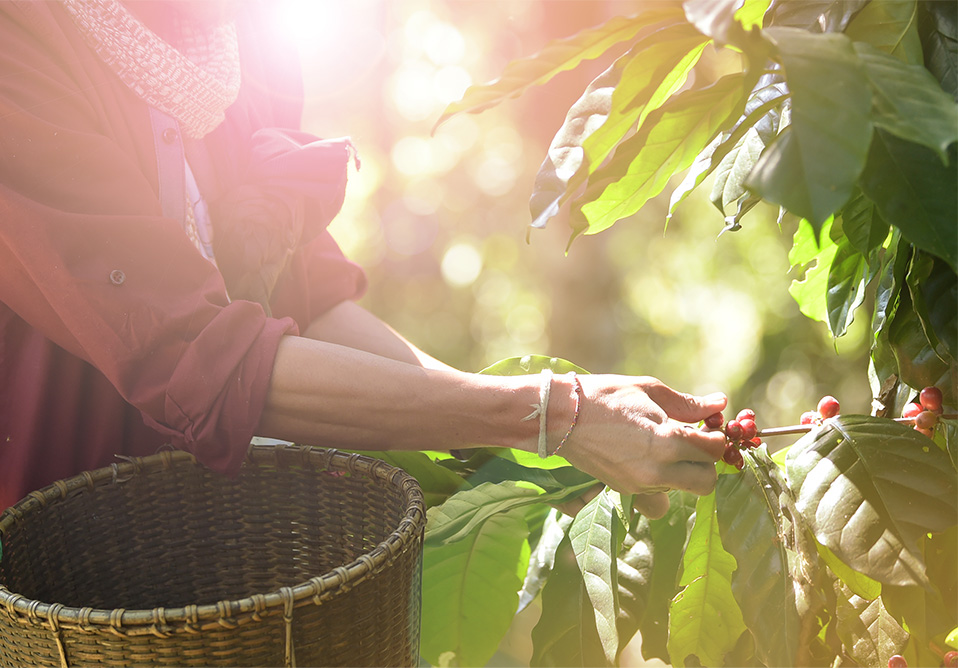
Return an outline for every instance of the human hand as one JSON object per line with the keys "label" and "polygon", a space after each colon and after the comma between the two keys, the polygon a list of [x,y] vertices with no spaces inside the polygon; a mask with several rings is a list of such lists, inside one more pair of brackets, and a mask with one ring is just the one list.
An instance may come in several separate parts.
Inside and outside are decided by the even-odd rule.
{"label": "human hand", "polygon": [[723,432],[708,432],[692,428],[688,423],[696,422],[724,409],[728,400],[722,393],[699,397],[677,392],[655,378],[606,375],[581,375],[582,394],[579,420],[574,432],[560,453],[579,469],[594,476],[620,493],[635,494],[634,506],[650,518],[662,517],[669,508],[667,489],[681,489],[702,495],[712,492],[716,479],[714,465],[724,454],[725,438]]}

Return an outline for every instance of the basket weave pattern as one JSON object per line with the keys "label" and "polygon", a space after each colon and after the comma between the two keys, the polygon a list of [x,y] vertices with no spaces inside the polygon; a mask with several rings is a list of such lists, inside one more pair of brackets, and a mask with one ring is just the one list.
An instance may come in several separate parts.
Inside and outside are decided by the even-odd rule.
{"label": "basket weave pattern", "polygon": [[232,665],[261,666],[289,665],[412,666],[418,663],[422,542],[425,514],[421,491],[415,479],[384,462],[355,454],[298,446],[253,446],[239,478],[232,480],[209,472],[184,452],[166,452],[75,476],[34,493],[0,515],[0,662],[4,665]]}

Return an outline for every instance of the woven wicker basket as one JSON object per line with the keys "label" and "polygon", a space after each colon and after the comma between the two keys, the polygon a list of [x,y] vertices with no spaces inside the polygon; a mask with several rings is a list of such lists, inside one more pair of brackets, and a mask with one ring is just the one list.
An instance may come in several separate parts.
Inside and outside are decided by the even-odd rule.
{"label": "woven wicker basket", "polygon": [[297,446],[254,446],[237,480],[210,473],[185,452],[168,452],[128,461],[62,481],[33,493],[0,515],[0,662],[5,665],[93,665],[264,666],[287,665],[412,666],[418,664],[422,543],[425,515],[421,491],[414,478],[384,462],[355,454]]}

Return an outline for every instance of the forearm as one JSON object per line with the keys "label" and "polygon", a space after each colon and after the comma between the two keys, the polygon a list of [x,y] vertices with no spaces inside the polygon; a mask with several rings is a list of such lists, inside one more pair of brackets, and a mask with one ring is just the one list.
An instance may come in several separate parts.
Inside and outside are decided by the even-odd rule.
{"label": "forearm", "polygon": [[[309,444],[350,449],[447,450],[479,445],[538,450],[540,419],[525,419],[540,401],[542,375],[490,376],[460,372],[430,358],[369,313],[352,303],[339,305],[308,328],[305,337],[287,336],[280,342],[259,434]],[[543,438],[547,452],[554,452],[567,433],[572,435],[561,452],[570,463],[623,493],[648,493],[668,487],[706,494],[714,488],[716,476],[714,463],[724,455],[725,435],[685,428],[676,422],[694,423],[726,408],[726,398],[721,394],[699,397],[679,393],[650,377],[583,375],[576,381],[558,376],[551,381]],[[651,517],[660,517],[668,507],[668,498],[661,491],[644,498],[642,510]],[[575,434],[570,432],[577,414]]]}
{"label": "forearm", "polygon": [[408,341],[382,320],[353,302],[347,301],[334,307],[311,323],[308,329],[302,335],[306,337],[337,344],[431,369],[443,369],[452,370],[450,366],[430,356]]}
{"label": "forearm", "polygon": [[469,374],[449,369],[430,369],[329,342],[289,336],[280,343],[259,431],[262,435],[318,445],[358,449],[448,449],[480,444],[528,449],[534,447],[539,424],[535,421],[521,421],[538,398],[538,384],[535,376],[497,377]]}

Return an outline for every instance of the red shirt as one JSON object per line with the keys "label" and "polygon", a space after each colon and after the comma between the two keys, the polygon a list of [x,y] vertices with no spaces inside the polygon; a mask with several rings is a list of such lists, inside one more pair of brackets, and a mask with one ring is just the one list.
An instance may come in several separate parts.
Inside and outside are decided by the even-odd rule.
{"label": "red shirt", "polygon": [[[187,152],[206,199],[224,198],[238,188],[277,189],[312,216],[297,248],[271,298],[272,318],[254,301],[229,300],[223,276],[191,243],[178,221],[162,217],[148,107],[88,47],[60,3],[0,1],[0,252],[0,509],[52,481],[115,462],[114,454],[147,455],[167,444],[193,452],[207,466],[230,474],[238,470],[262,412],[276,350],[282,336],[296,333],[333,304],[360,296],[365,284],[363,272],[345,258],[324,228],[342,204],[348,155],[316,145],[312,160],[278,160],[270,151],[292,136],[300,145],[310,141],[300,133],[278,133],[271,144],[271,128],[297,128],[303,103],[296,56],[270,30],[262,13],[269,4],[245,3],[237,20],[243,77],[240,93],[222,125]],[[232,219],[214,220],[215,233],[228,235]]]}

